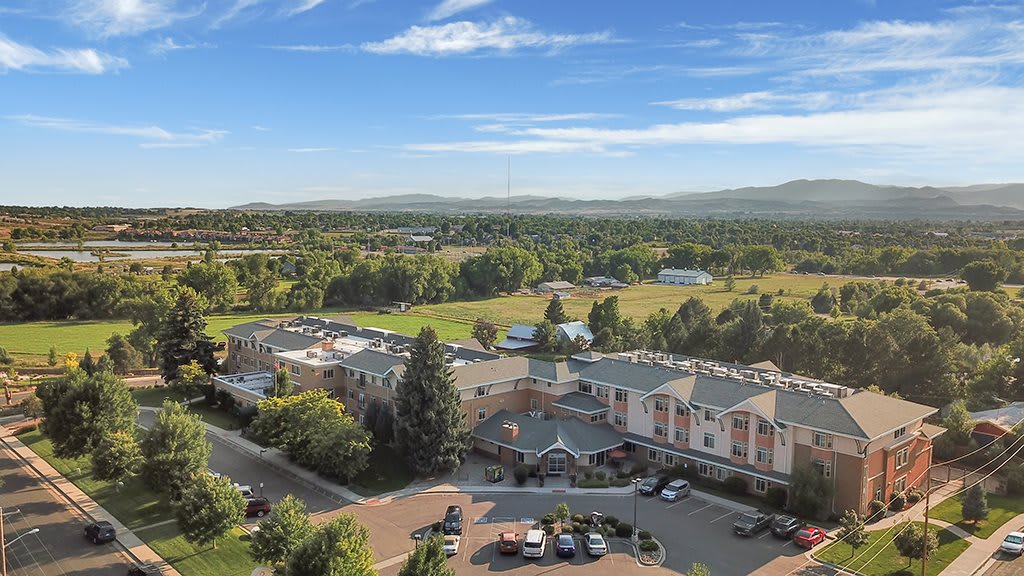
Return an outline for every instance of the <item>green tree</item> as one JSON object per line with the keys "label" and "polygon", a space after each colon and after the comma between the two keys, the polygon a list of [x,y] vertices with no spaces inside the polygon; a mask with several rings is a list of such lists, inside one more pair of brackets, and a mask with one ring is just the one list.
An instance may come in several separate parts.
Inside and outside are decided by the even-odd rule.
{"label": "green tree", "polygon": [[113,431],[104,436],[93,451],[91,455],[93,475],[97,480],[121,481],[133,475],[138,468],[142,461],[141,451],[135,437],[131,432],[119,431]]}
{"label": "green tree", "polygon": [[967,521],[976,523],[987,518],[989,514],[989,510],[987,502],[987,496],[983,487],[978,482],[970,487],[964,495],[961,504],[963,517]]}
{"label": "green tree", "polygon": [[183,400],[189,400],[202,392],[205,387],[209,385],[210,378],[203,368],[197,361],[193,360],[188,363],[179,367],[177,377],[170,382],[169,389]]}
{"label": "green tree", "polygon": [[452,370],[445,364],[444,347],[433,328],[426,326],[420,332],[413,345],[397,390],[395,423],[396,442],[402,449],[413,471],[425,476],[456,468],[463,462],[469,447],[469,431],[461,410],[460,394],[455,386]]}
{"label": "green tree", "polygon": [[783,260],[777,249],[772,246],[764,245],[745,246],[741,250],[739,261],[740,266],[745,269],[750,270],[752,274],[763,276],[764,272],[782,270],[784,266]]}
{"label": "green tree", "polygon": [[554,517],[558,520],[561,526],[570,516],[570,509],[567,503],[564,502],[557,504],[553,512]]}
{"label": "green tree", "polygon": [[811,306],[816,313],[823,314],[829,314],[836,305],[836,300],[835,296],[829,288],[826,282],[811,299]]}
{"label": "green tree", "polygon": [[814,467],[807,465],[795,466],[790,478],[790,492],[787,504],[790,509],[801,516],[814,517],[828,513],[828,502],[832,495],[832,487],[830,482]]}
{"label": "green tree", "polygon": [[911,564],[913,559],[919,559],[923,558],[926,549],[930,556],[938,547],[938,541],[935,529],[929,530],[926,538],[923,528],[917,524],[911,524],[899,532],[894,541],[896,548],[900,555],[908,558],[908,566]]}
{"label": "green tree", "polygon": [[[602,331],[607,329],[615,336],[619,336],[621,331],[623,322],[619,307],[618,296],[610,296],[599,302],[595,301],[588,316],[588,324],[592,332],[595,336]],[[595,346],[598,346],[597,341],[595,337]]]}
{"label": "green tree", "polygon": [[106,357],[109,358],[115,372],[121,374],[125,374],[142,366],[142,356],[126,338],[118,333],[113,333],[107,341]]}
{"label": "green tree", "polygon": [[188,266],[178,277],[179,283],[192,289],[198,294],[203,296],[207,305],[206,312],[215,311],[221,312],[231,309],[235,302],[235,296],[238,289],[238,282],[232,269],[222,262],[204,262]]}
{"label": "green tree", "polygon": [[[96,372],[96,365],[94,359],[93,359],[89,349],[87,348],[79,364],[79,368],[86,372],[90,376]],[[6,351],[4,349],[0,355],[0,363],[9,363],[9,357],[7,362],[2,362],[2,355],[6,355]]]}
{"label": "green tree", "polygon": [[557,298],[552,298],[549,302],[544,314],[544,318],[549,321],[554,325],[562,324],[568,322],[569,319],[564,310],[561,300]]}
{"label": "green tree", "polygon": [[246,289],[246,297],[251,309],[257,312],[270,312],[279,310],[285,306],[286,295],[278,290],[279,282],[278,276],[266,268],[264,268],[247,278],[244,285]]}
{"label": "green tree", "polygon": [[90,376],[80,369],[72,368],[60,379],[44,383],[37,388],[36,394],[42,402],[44,415],[43,428],[53,443],[55,454],[63,458],[83,456],[92,452],[109,432],[134,429],[138,409],[136,402],[124,381],[108,371]]}
{"label": "green tree", "polygon": [[304,502],[289,494],[274,506],[273,515],[267,517],[259,522],[259,530],[251,533],[250,554],[257,561],[279,570],[284,565],[291,554],[315,532]]}
{"label": "green tree", "polygon": [[162,376],[168,384],[177,378],[179,367],[188,364],[193,360],[197,361],[208,374],[215,372],[216,364],[213,354],[213,346],[211,338],[206,334],[207,321],[203,314],[205,306],[204,301],[190,288],[184,287],[179,289],[173,306],[161,323],[157,339],[157,355]]}
{"label": "green tree", "polygon": [[180,498],[172,502],[178,526],[187,541],[202,546],[212,543],[215,549],[217,539],[225,536],[237,525],[243,521],[245,516],[246,500],[226,476],[217,478],[205,473],[200,473],[185,486]]}
{"label": "green tree", "polygon": [[947,429],[944,435],[948,441],[957,446],[967,446],[971,440],[971,435],[974,429],[975,423],[971,417],[963,400],[956,400],[951,404],[946,416],[943,420],[943,427]]}
{"label": "green tree", "polygon": [[52,367],[56,366],[59,360],[58,353],[56,347],[52,346],[49,349],[47,360],[47,364]]}
{"label": "green tree", "polygon": [[369,545],[369,530],[358,522],[353,515],[344,513],[329,522],[322,525],[289,556],[284,573],[287,576],[378,576],[374,564],[373,552]]}
{"label": "green tree", "polygon": [[865,529],[863,520],[855,510],[847,510],[839,521],[840,529],[837,533],[837,539],[842,541],[851,546],[851,558],[855,551],[869,542],[870,537]]}
{"label": "green tree", "polygon": [[697,562],[693,562],[686,576],[711,576],[711,571],[709,567],[705,564]]}
{"label": "green tree", "polygon": [[726,292],[733,292],[735,289],[736,283],[734,278],[732,274],[731,274],[726,277],[724,284],[724,288]]}
{"label": "green tree", "polygon": [[435,535],[416,547],[408,556],[398,572],[398,576],[456,576],[455,570],[448,567],[446,554],[444,550],[443,539],[440,535]]}
{"label": "green tree", "polygon": [[475,322],[472,329],[472,335],[484,348],[488,349],[492,348],[496,341],[498,334],[498,330],[494,323],[479,317]]}
{"label": "green tree", "polygon": [[288,370],[284,368],[280,368],[275,372],[274,379],[274,390],[273,395],[276,397],[283,397],[290,396],[294,389],[294,385],[291,380]]}
{"label": "green tree", "polygon": [[175,495],[179,494],[194,478],[205,474],[212,448],[211,444],[206,441],[206,429],[200,417],[187,411],[184,407],[173,401],[165,401],[162,409],[156,416],[156,420],[144,437],[141,446],[144,461],[141,469],[143,478],[152,489]]}
{"label": "green tree", "polygon": [[972,262],[964,266],[961,272],[960,277],[966,282],[972,291],[994,291],[1007,277],[1007,271],[994,261],[990,259],[985,259]]}
{"label": "green tree", "polygon": [[533,337],[537,344],[538,351],[543,352],[549,352],[555,349],[556,341],[556,329],[552,322],[548,320],[543,320],[534,326]]}

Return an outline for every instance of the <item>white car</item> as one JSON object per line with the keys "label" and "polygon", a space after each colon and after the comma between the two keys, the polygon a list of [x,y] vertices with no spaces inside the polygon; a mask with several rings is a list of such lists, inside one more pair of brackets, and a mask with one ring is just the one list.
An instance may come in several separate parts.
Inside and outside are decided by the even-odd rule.
{"label": "white car", "polygon": [[459,549],[460,541],[460,536],[456,535],[445,535],[444,538],[443,547],[446,555],[451,556],[457,554]]}
{"label": "white car", "polygon": [[1024,551],[1024,532],[1012,532],[1006,536],[1006,537],[1001,544],[1000,548],[1002,551],[1012,555],[1021,556]]}
{"label": "white car", "polygon": [[544,556],[546,545],[546,534],[543,530],[535,529],[527,530],[523,543],[522,549],[524,558],[540,558]]}
{"label": "white car", "polygon": [[220,473],[216,472],[211,469],[207,469],[207,474],[211,477],[215,479],[219,479],[222,475]]}
{"label": "white car", "polygon": [[585,535],[584,540],[587,553],[591,556],[602,556],[607,554],[607,544],[604,538],[600,533],[592,532]]}
{"label": "white car", "polygon": [[242,495],[244,497],[251,500],[254,496],[251,486],[245,485],[240,485],[235,482],[234,486]]}
{"label": "white car", "polygon": [[671,482],[660,492],[660,499],[668,501],[675,501],[680,498],[689,496],[690,492],[690,486],[688,481],[680,479]]}

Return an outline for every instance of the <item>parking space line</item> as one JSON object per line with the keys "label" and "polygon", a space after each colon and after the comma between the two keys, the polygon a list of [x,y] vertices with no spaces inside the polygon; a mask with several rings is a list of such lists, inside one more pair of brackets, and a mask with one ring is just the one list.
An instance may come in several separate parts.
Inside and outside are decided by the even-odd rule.
{"label": "parking space line", "polygon": [[689,513],[689,515],[693,515],[701,511],[711,507],[714,505],[712,504],[708,504],[705,506],[700,508]]}
{"label": "parking space line", "polygon": [[792,542],[792,540],[786,540],[782,545],[781,547],[783,548],[791,544]]}
{"label": "parking space line", "polygon": [[687,501],[688,500],[684,499],[669,505],[665,508],[667,509],[671,509]]}
{"label": "parking space line", "polygon": [[734,512],[730,511],[721,516],[710,521],[710,523],[713,523],[730,516],[734,515]]}
{"label": "parking space line", "polygon": [[771,534],[771,532],[769,531],[765,531],[764,533],[759,536],[758,535],[758,539],[762,539]]}

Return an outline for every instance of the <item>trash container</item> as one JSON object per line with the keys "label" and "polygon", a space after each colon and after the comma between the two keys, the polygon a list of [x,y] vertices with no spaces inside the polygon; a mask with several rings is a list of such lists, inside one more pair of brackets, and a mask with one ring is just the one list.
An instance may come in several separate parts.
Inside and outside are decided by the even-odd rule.
{"label": "trash container", "polygon": [[485,479],[490,482],[494,483],[503,481],[504,477],[503,466],[499,465],[495,466],[490,466],[486,467],[485,472]]}

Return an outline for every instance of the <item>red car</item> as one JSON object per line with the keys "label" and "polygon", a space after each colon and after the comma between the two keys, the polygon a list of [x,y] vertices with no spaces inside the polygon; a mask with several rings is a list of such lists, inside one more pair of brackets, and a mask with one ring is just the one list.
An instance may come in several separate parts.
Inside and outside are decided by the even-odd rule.
{"label": "red car", "polygon": [[254,515],[261,518],[266,514],[270,513],[271,509],[271,505],[268,499],[260,497],[261,498],[252,498],[248,500],[245,513],[247,517]]}
{"label": "red car", "polygon": [[824,530],[820,528],[812,526],[808,526],[797,531],[793,538],[793,542],[797,545],[808,549],[812,549],[816,545],[824,541],[826,534]]}
{"label": "red car", "polygon": [[502,532],[498,538],[498,542],[499,552],[503,554],[516,554],[518,551],[518,545],[517,534],[513,532]]}

